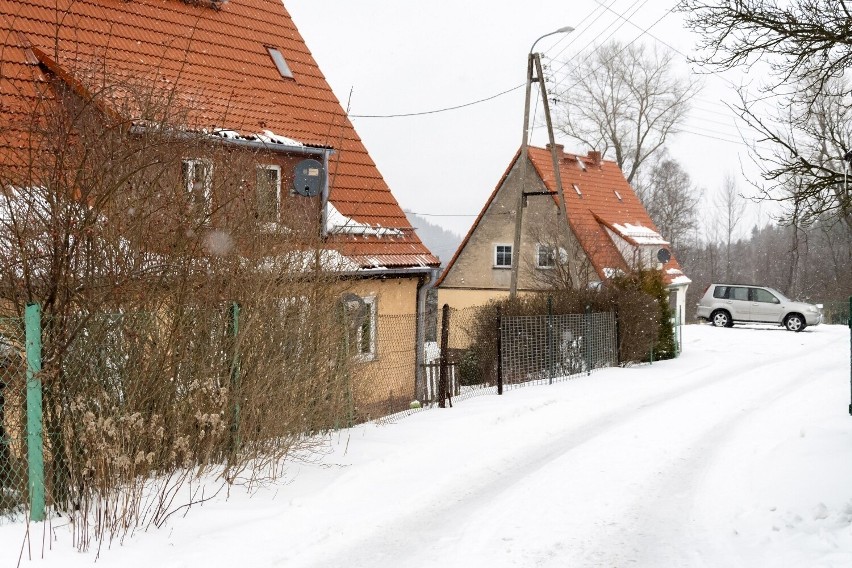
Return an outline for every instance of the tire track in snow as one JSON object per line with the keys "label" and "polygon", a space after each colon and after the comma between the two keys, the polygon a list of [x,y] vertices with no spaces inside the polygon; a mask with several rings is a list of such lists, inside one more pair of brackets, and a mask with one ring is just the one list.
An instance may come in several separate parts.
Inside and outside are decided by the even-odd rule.
{"label": "tire track in snow", "polygon": [[[491,469],[503,465],[493,463],[478,470],[480,484],[473,480],[458,484],[439,503],[428,503],[372,529],[356,541],[320,544],[327,546],[325,556],[308,550],[308,564],[300,563],[300,558],[287,558],[286,566],[313,566],[346,565],[352,567],[398,566],[403,559],[406,566],[431,566],[464,556],[472,558],[487,556],[496,544],[490,537],[518,509],[531,506],[518,489],[555,464],[567,460],[579,449],[654,417],[665,405],[683,405],[683,398],[706,399],[708,391],[742,379],[748,372],[769,366],[783,368],[788,360],[770,361],[778,354],[767,352],[744,365],[742,361],[705,361],[681,378],[689,376],[688,382],[648,397],[623,404],[578,427],[567,430],[539,445],[532,447],[507,467],[498,471]],[[564,566],[564,556],[578,553],[593,566],[625,565],[635,559],[670,553],[657,544],[660,533],[670,523],[682,523],[691,508],[670,504],[651,532],[639,525],[655,515],[661,499],[671,493],[690,494],[711,460],[712,449],[733,433],[765,397],[762,390],[749,407],[730,412],[723,421],[709,424],[680,461],[669,464],[665,472],[645,483],[645,493],[656,498],[639,497],[624,507],[624,515],[629,522],[602,530],[596,539],[572,543],[582,549],[573,551],[569,540],[551,550],[527,551],[524,562],[533,561],[541,565]],[[795,377],[774,388],[795,384],[803,378]],[[626,554],[612,554],[613,547],[621,547]],[[835,348],[833,343],[820,346],[819,351]]]}
{"label": "tire track in snow", "polygon": [[[802,356],[796,352],[780,361],[757,365],[765,371],[774,370],[778,372],[762,374],[760,388],[749,394],[747,399],[733,405],[717,420],[703,428],[703,433],[679,454],[679,460],[672,462],[657,478],[651,478],[644,497],[633,502],[625,514],[631,523],[620,525],[603,539],[590,551],[591,566],[705,566],[748,567],[750,563],[737,557],[736,551],[724,543],[729,534],[721,535],[700,524],[701,513],[696,502],[705,473],[712,466],[724,444],[757,420],[760,414],[770,412],[773,405],[813,387],[813,376],[822,372],[827,373],[837,368],[821,356],[808,374],[795,372],[786,378],[782,378],[792,363]],[[809,355],[815,358],[820,353],[843,347],[845,340],[827,343]],[[685,549],[674,543],[690,542],[694,545]],[[739,373],[733,380],[742,380],[743,373]],[[725,557],[724,564],[719,564],[719,556]]]}

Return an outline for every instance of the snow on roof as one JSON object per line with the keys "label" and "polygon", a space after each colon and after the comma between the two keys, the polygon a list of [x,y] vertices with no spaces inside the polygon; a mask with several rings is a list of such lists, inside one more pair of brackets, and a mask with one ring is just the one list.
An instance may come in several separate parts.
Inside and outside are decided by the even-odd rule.
{"label": "snow on roof", "polygon": [[300,272],[306,272],[315,268],[317,260],[321,269],[331,271],[349,272],[361,270],[358,265],[335,249],[321,249],[317,250],[294,251],[277,257],[268,257],[260,264],[261,268],[272,271],[280,270],[287,272],[293,271]]}
{"label": "snow on roof", "polygon": [[384,237],[382,236],[401,237],[405,234],[401,229],[388,228],[378,225],[374,226],[356,221],[340,213],[334,205],[329,201],[327,204],[327,219],[326,226],[329,234],[341,234],[369,236]]}
{"label": "snow on roof", "polygon": [[652,229],[643,226],[626,223],[622,225],[614,222],[613,227],[619,232],[621,236],[629,239],[640,245],[662,245],[669,244],[660,234]]}
{"label": "snow on roof", "polygon": [[270,130],[264,130],[260,133],[245,134],[225,128],[214,128],[210,133],[215,136],[231,140],[258,141],[267,144],[302,148],[307,146],[305,144],[292,138],[277,134]]}

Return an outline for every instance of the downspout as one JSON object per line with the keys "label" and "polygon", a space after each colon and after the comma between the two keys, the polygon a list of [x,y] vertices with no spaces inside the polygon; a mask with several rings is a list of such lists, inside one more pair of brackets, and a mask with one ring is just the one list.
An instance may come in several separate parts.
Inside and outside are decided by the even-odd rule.
{"label": "downspout", "polygon": [[417,293],[416,318],[415,372],[415,398],[422,403],[426,393],[424,376],[425,372],[425,344],[426,322],[426,303],[428,292],[433,288],[439,274],[440,268],[431,270],[420,278],[418,282]]}

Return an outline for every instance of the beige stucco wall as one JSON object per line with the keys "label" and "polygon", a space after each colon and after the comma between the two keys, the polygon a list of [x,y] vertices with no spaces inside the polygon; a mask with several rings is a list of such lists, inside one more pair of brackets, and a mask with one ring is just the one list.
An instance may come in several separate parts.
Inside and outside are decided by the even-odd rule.
{"label": "beige stucco wall", "polygon": [[377,315],[375,356],[370,360],[356,363],[353,376],[353,388],[357,415],[361,418],[374,418],[387,413],[405,408],[415,397],[415,376],[417,331],[416,310],[418,278],[374,278],[349,282],[346,289],[364,298],[375,297]]}
{"label": "beige stucco wall", "polygon": [[[499,244],[514,245],[515,214],[521,189],[519,161],[511,170],[468,241],[439,287],[439,305],[447,304],[459,309],[475,305],[481,305],[492,299],[507,296],[510,288],[511,269],[494,267],[495,246]],[[556,201],[549,195],[527,196],[527,205],[524,209],[518,273],[518,293],[554,287],[554,271],[537,268],[537,243],[556,244],[567,252],[569,265],[575,281],[579,281],[580,266],[588,266],[588,260],[562,216]],[[528,162],[526,193],[547,191],[544,185],[532,165]]]}

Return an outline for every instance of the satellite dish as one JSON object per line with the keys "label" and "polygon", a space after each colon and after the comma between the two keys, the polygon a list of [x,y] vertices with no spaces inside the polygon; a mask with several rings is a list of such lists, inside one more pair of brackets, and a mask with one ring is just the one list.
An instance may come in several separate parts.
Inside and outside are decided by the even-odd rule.
{"label": "satellite dish", "polygon": [[311,159],[305,159],[297,164],[294,171],[293,182],[293,188],[298,195],[309,197],[315,197],[320,193],[323,183],[323,166],[319,161]]}
{"label": "satellite dish", "polygon": [[669,250],[665,248],[660,248],[657,254],[657,258],[660,263],[665,264],[671,259],[671,254]]}

